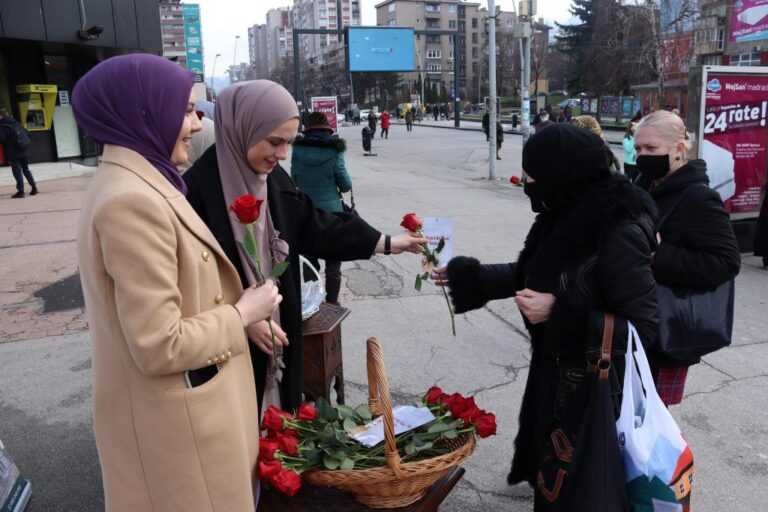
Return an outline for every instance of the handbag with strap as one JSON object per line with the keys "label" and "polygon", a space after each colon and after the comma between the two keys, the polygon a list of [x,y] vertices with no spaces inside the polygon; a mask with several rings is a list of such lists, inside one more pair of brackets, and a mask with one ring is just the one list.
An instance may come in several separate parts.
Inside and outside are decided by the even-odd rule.
{"label": "handbag with strap", "polygon": [[341,195],[340,193],[341,199],[343,212],[349,214],[359,217],[359,213],[357,212],[356,207],[354,196],[354,192],[352,188],[350,188],[350,203],[352,204],[348,204],[344,201],[342,193]]}
{"label": "handbag with strap", "polygon": [[593,364],[584,364],[582,375],[584,380],[570,398],[572,408],[584,410],[576,429],[562,422],[557,422],[544,445],[547,455],[541,463],[536,482],[538,491],[547,505],[541,509],[550,512],[624,512],[628,510],[623,462],[621,457],[615,421],[616,416],[611,386],[612,360],[615,316],[606,312],[603,316],[603,325],[599,359]]}
{"label": "handbag with strap", "polygon": [[[656,344],[653,348],[671,358],[686,362],[694,361],[701,357],[731,344],[734,319],[735,291],[735,278],[723,283],[713,290],[703,291],[688,290],[680,287],[673,287],[657,284],[657,308],[659,323],[659,330]],[[680,206],[684,199],[696,187],[689,187],[681,196],[671,210],[659,221],[658,230],[675,210]]]}

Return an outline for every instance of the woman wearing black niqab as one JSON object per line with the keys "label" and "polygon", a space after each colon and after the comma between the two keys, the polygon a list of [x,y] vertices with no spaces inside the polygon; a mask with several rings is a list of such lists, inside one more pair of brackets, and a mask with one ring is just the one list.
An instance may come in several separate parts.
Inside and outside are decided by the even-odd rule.
{"label": "woman wearing black niqab", "polygon": [[[651,268],[651,256],[655,246],[654,224],[655,208],[649,196],[620,175],[610,173],[606,162],[603,142],[597,135],[568,124],[555,124],[532,136],[523,150],[523,167],[530,178],[524,188],[537,215],[516,263],[481,264],[477,259],[461,256],[452,259],[443,274],[458,314],[482,307],[490,300],[514,297],[531,338],[532,357],[521,409],[509,484],[527,481],[535,490],[535,511],[605,510],[597,504],[572,504],[576,485],[568,486],[573,475],[560,475],[550,462],[553,457],[578,452],[579,434],[584,425],[586,405],[589,400],[588,376],[600,347],[604,313],[613,313],[616,319],[611,383],[616,398],[620,393],[628,321],[634,324],[644,341],[655,336],[655,284]],[[616,486],[612,503],[623,502],[623,478],[619,475]]]}

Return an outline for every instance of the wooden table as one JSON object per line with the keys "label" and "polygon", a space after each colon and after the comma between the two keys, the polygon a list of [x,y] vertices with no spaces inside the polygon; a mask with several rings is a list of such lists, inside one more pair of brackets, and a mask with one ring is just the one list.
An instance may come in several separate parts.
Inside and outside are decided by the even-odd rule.
{"label": "wooden table", "polygon": [[[335,489],[315,487],[303,484],[302,488],[296,496],[288,497],[277,492],[263,488],[258,512],[370,512],[383,509],[372,509],[356,501],[349,495]],[[407,507],[387,510],[395,510],[399,512],[439,512],[439,507],[463,476],[465,470],[460,467],[456,467],[444,477],[433,485],[423,499]]]}
{"label": "wooden table", "polygon": [[303,391],[308,401],[315,401],[322,396],[330,402],[330,391],[332,383],[337,395],[337,404],[344,404],[344,381],[342,352],[341,323],[349,314],[349,310],[341,306],[325,303],[321,303],[319,312],[302,323],[303,334],[304,387]]}

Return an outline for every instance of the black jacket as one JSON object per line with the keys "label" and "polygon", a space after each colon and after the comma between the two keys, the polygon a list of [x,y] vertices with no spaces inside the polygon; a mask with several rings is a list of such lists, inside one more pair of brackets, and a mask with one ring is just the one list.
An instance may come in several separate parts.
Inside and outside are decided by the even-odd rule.
{"label": "black jacket", "polygon": [[0,144],[3,144],[4,151],[6,160],[9,162],[16,159],[26,157],[28,153],[28,149],[19,146],[16,141],[16,130],[19,126],[20,123],[11,117],[5,117],[0,120]]}
{"label": "black jacket", "polygon": [[[288,411],[299,406],[303,389],[303,355],[299,255],[342,261],[371,258],[381,234],[360,218],[346,214],[332,214],[315,208],[310,198],[296,188],[288,174],[278,165],[267,179],[268,203],[275,228],[290,247],[288,259],[290,266],[280,279],[283,298],[280,308],[281,326],[288,336],[290,345],[284,352],[286,367],[281,388],[282,407]],[[215,145],[212,145],[184,175],[189,191],[186,198],[215,236],[225,252],[237,269],[244,287],[248,285],[240,260],[230,223],[228,206],[225,202],[217,161]],[[259,396],[263,394],[266,372],[267,356],[261,351],[252,346],[251,353]]]}
{"label": "black jacket", "polygon": [[768,183],[766,186],[766,195],[764,195],[763,201],[756,228],[754,243],[754,252],[756,256],[768,257]]}
{"label": "black jacket", "polygon": [[[512,484],[524,480],[535,486],[538,469],[546,456],[543,448],[555,423],[574,436],[581,421],[585,406],[583,394],[564,392],[562,377],[567,369],[583,379],[585,362],[596,358],[600,346],[603,314],[608,312],[616,314],[613,390],[620,394],[628,320],[634,324],[644,342],[656,339],[656,290],[651,268],[651,255],[655,247],[655,207],[649,195],[619,176],[613,176],[590,190],[574,208],[564,213],[546,212],[538,215],[526,239],[524,248],[515,264],[481,265],[475,260],[456,258],[448,264],[448,277],[457,312],[480,307],[489,300],[510,297],[523,288],[555,294],[556,302],[548,322],[536,325],[525,322],[531,337],[532,360],[520,415],[520,423],[512,469],[508,479]],[[574,382],[572,390],[581,386]]]}
{"label": "black jacket", "polygon": [[651,188],[651,194],[657,204],[662,225],[658,227],[661,240],[653,261],[654,275],[658,283],[668,286],[694,290],[710,290],[735,277],[739,273],[741,260],[737,241],[731,225],[729,216],[718,193],[708,187],[709,181],[706,171],[706,163],[702,160],[692,160],[668,177],[657,186]]}

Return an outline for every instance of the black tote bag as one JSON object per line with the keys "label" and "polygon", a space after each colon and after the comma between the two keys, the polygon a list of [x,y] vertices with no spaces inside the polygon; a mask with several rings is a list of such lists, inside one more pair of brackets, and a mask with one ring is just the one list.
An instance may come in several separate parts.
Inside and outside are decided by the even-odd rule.
{"label": "black tote bag", "polygon": [[[657,310],[659,321],[659,335],[654,348],[671,358],[686,362],[696,361],[701,357],[731,344],[734,317],[735,295],[735,280],[731,279],[713,290],[705,291],[694,291],[657,284]],[[681,203],[686,195],[686,191],[667,215],[659,222],[659,228]]]}

